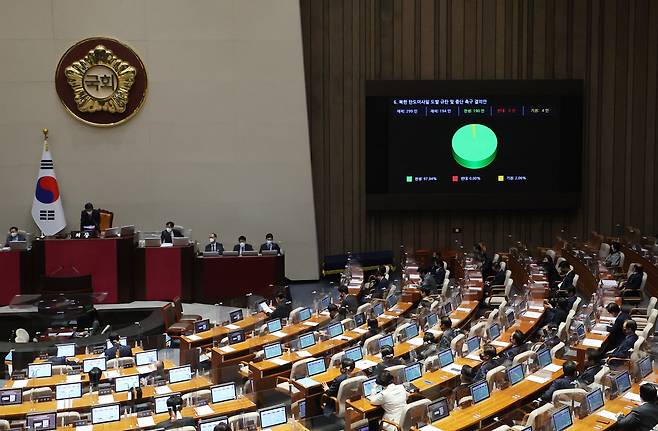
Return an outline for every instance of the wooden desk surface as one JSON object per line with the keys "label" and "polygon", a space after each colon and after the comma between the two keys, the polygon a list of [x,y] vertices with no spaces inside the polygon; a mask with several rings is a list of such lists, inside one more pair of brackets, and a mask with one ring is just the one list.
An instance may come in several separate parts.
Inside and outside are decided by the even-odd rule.
{"label": "wooden desk surface", "polygon": [[[77,382],[77,375],[72,376],[62,375],[54,375],[50,377],[35,378],[24,380],[9,380],[4,387],[8,389],[14,387],[19,382],[23,382],[27,381],[27,385],[22,388],[26,389],[49,386],[50,387],[60,384]],[[106,381],[118,377],[139,374],[147,374],[155,370],[155,368],[150,366],[150,370],[145,372],[140,373],[141,367],[132,367],[128,368],[113,370],[108,370],[102,373],[101,381]],[[165,369],[169,369],[177,366],[170,360],[164,360]],[[88,382],[88,373],[80,373],[80,381],[84,383]]]}
{"label": "wooden desk surface", "polygon": [[[457,431],[475,426],[481,421],[499,414],[528,397],[546,388],[556,379],[563,375],[561,367],[560,370],[553,373],[550,379],[543,383],[539,383],[528,380],[527,377],[522,381],[513,386],[502,390],[494,391],[489,398],[477,404],[462,409],[458,408],[450,412],[449,416],[432,424],[432,425],[445,431]],[[554,364],[561,365],[565,361],[559,360],[553,360]]]}
{"label": "wooden desk surface", "polygon": [[202,345],[211,345],[214,338],[222,337],[232,331],[242,329],[246,330],[251,328],[267,319],[267,314],[260,312],[255,314],[247,316],[242,320],[236,322],[225,326],[216,326],[206,331],[191,335],[186,335],[181,337],[181,342],[185,342],[191,345],[197,346]]}
{"label": "wooden desk surface", "polygon": [[[17,405],[0,406],[0,417],[6,417],[23,416],[29,413],[39,411],[62,411],[87,409],[99,403],[97,393],[93,394],[84,394],[81,398],[69,400],[43,402],[39,403],[27,401]],[[166,385],[174,392],[185,393],[208,388],[211,386],[210,380],[203,376],[198,376],[188,381]],[[142,400],[147,400],[157,395],[155,387],[151,386],[142,386]],[[113,393],[113,402],[124,403],[128,401],[128,392],[121,392],[119,393]]]}

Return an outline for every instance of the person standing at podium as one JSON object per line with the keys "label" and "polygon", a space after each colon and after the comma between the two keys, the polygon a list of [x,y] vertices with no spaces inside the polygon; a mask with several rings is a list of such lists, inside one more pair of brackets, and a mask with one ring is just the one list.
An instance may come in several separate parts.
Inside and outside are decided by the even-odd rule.
{"label": "person standing at podium", "polygon": [[216,253],[222,254],[224,250],[223,245],[222,243],[217,242],[217,236],[215,232],[209,234],[208,244],[205,247],[205,251],[208,252],[218,252]]}
{"label": "person standing at podium", "polygon": [[174,229],[174,222],[168,221],[165,226],[167,227],[161,233],[161,243],[173,243],[173,237],[183,237],[183,235],[178,229]]}
{"label": "person standing at podium", "polygon": [[262,253],[264,251],[277,251],[277,253],[280,253],[280,246],[276,243],[273,240],[273,235],[272,233],[268,233],[267,235],[266,233],[266,242],[260,245],[259,253]]}
{"label": "person standing at podium", "polygon": [[238,251],[240,256],[241,255],[246,251],[253,251],[253,246],[250,244],[246,243],[246,238],[244,235],[240,235],[238,239],[238,244],[234,245],[233,251]]}
{"label": "person standing at podium", "polygon": [[95,231],[100,232],[100,211],[94,208],[92,203],[89,202],[85,204],[84,209],[81,213],[80,220],[80,231]]}
{"label": "person standing at podium", "polygon": [[9,243],[12,242],[22,241],[26,241],[26,240],[25,236],[19,233],[18,227],[14,226],[10,227],[9,232],[6,238],[5,247],[9,247]]}

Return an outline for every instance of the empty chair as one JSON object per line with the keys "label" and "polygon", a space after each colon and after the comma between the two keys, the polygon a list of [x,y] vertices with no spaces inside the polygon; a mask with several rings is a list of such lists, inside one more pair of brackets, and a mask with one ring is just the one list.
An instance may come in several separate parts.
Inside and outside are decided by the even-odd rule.
{"label": "empty chair", "polygon": [[600,371],[595,375],[594,379],[594,383],[600,385],[602,384],[602,381],[605,376],[610,372],[610,368],[606,365],[603,365]]}
{"label": "empty chair", "polygon": [[75,422],[80,420],[80,413],[75,411],[69,411],[67,412],[61,412],[57,413],[56,420],[58,427],[65,427],[71,425]]}
{"label": "empty chair", "polygon": [[490,390],[494,390],[494,386],[501,388],[502,384],[505,380],[506,366],[501,365],[489,370],[486,374],[486,381],[490,389]]}
{"label": "empty chair", "polygon": [[164,305],[161,310],[162,310],[163,320],[166,333],[175,339],[185,334],[193,331],[193,322],[189,321],[178,321],[176,318],[176,312],[172,304],[169,303]]}
{"label": "empty chair", "polygon": [[432,355],[428,357],[423,361],[422,373],[425,374],[425,373],[433,371],[439,368],[439,366],[438,355]]}
{"label": "empty chair", "polygon": [[553,359],[557,358],[561,358],[564,354],[566,349],[566,345],[564,342],[560,342],[552,348],[551,347],[550,353],[551,351],[551,356]]}
{"label": "empty chair", "polygon": [[647,308],[633,308],[630,313],[632,319],[638,323],[638,328],[642,323],[646,323],[647,319],[650,317],[652,312],[656,311],[656,305],[658,302],[658,297],[652,296],[649,300]]}
{"label": "empty chair", "polygon": [[29,333],[24,329],[19,327],[16,331],[16,336],[14,341],[17,343],[26,343],[30,341]]}
{"label": "empty chair", "polygon": [[289,320],[292,324],[299,323],[300,318],[299,316],[301,311],[305,309],[305,307],[297,307],[290,312],[289,316]]}
{"label": "empty chair", "polygon": [[[368,378],[365,376],[357,376],[355,377],[347,378],[340,384],[337,395],[334,399],[332,396],[331,401],[334,403],[336,416],[343,417],[345,413],[346,400],[361,396],[362,382]],[[323,399],[327,402],[326,398],[330,398],[323,394]]]}
{"label": "empty chair", "polygon": [[557,390],[553,393],[552,400],[552,404],[558,409],[564,406],[570,406],[576,403],[583,404],[587,391],[583,389],[577,388],[567,389]]}
{"label": "empty chair", "polygon": [[459,334],[453,338],[450,345],[452,350],[458,354],[460,356],[464,356],[462,355],[463,351],[463,346],[466,338],[464,334]]}
{"label": "empty chair", "polygon": [[487,323],[486,321],[481,321],[471,326],[468,336],[469,338],[475,336],[477,336],[483,339],[486,333]]}
{"label": "empty chair", "polygon": [[610,254],[610,246],[608,243],[602,242],[600,246],[598,254],[599,256],[599,258],[604,259]]}
{"label": "empty chair", "polygon": [[405,365],[396,365],[385,368],[385,369],[390,372],[393,377],[394,381],[396,384],[400,384],[404,382],[404,371]]}
{"label": "empty chair", "polygon": [[302,359],[293,363],[291,369],[289,378],[278,376],[276,378],[276,390],[291,396],[298,393],[299,391],[292,383],[292,381],[303,378],[307,376],[307,369],[306,364],[311,361],[315,360],[316,358],[311,357]]}
{"label": "empty chair", "polygon": [[333,354],[331,358],[329,363],[329,367],[339,368],[345,353],[344,351],[340,351],[334,354]]}
{"label": "empty chair", "polygon": [[53,390],[49,387],[38,387],[40,388],[35,388],[27,390],[23,392],[23,399],[26,400],[35,401],[41,398],[47,398],[54,399]]}
{"label": "empty chair", "polygon": [[519,364],[527,364],[529,360],[535,356],[535,352],[531,351],[533,350],[527,350],[529,351],[522,352],[518,354],[513,358],[512,363],[513,366]]}
{"label": "empty chair", "polygon": [[504,287],[498,287],[492,286],[490,290],[490,296],[484,300],[485,304],[491,307],[498,307],[503,301],[507,301],[509,299],[513,282],[513,278],[507,278]]}
{"label": "empty chair", "polygon": [[363,349],[363,355],[374,355],[378,353],[380,349],[379,346],[379,339],[384,336],[381,334],[377,334],[371,337],[370,337],[364,341]]}
{"label": "empty chair", "polygon": [[636,332],[636,336],[637,335],[644,338],[645,339],[649,338],[649,336],[653,334],[654,328],[654,323],[651,323],[647,325],[641,330],[637,330]]}
{"label": "empty chair", "polygon": [[182,395],[182,399],[185,406],[192,406],[197,405],[200,401],[204,401],[209,404],[212,401],[211,392],[209,389],[198,390],[193,392],[187,393]]}
{"label": "empty chair", "polygon": [[[402,409],[400,423],[398,424],[382,419],[380,427],[382,429],[394,429],[397,431],[409,431],[413,428],[417,427],[419,423],[427,423],[427,408],[431,401],[427,399],[422,399],[408,404]],[[388,428],[382,425],[388,425]]]}
{"label": "empty chair", "polygon": [[367,315],[371,309],[372,308],[372,304],[370,303],[364,303],[357,308],[357,314],[359,313],[363,313]]}
{"label": "empty chair", "polygon": [[256,412],[251,412],[249,413],[245,413],[238,415],[232,416],[228,418],[229,427],[233,430],[237,430],[248,429],[252,425],[254,429],[258,426],[259,418],[259,414]]}
{"label": "empty chair", "polygon": [[134,357],[123,357],[121,358],[114,358],[107,361],[107,368],[123,368],[133,366],[135,366],[135,362]]}
{"label": "empty chair", "polygon": [[201,315],[193,314],[183,314],[183,310],[181,298],[178,296],[172,300],[176,318],[177,321],[192,321],[192,322],[203,319]]}
{"label": "empty chair", "polygon": [[7,431],[11,429],[9,421],[8,421],[4,419],[0,419],[0,430],[4,431],[7,430]]}
{"label": "empty chair", "polygon": [[72,366],[66,365],[53,365],[52,368],[52,375],[65,375],[72,371]]}
{"label": "empty chair", "polygon": [[495,321],[499,318],[500,307],[492,310],[488,313],[486,321],[486,326],[488,327]]}
{"label": "empty chair", "polygon": [[506,269],[506,263],[507,262],[504,261],[500,262],[500,266],[501,270],[505,271]]}

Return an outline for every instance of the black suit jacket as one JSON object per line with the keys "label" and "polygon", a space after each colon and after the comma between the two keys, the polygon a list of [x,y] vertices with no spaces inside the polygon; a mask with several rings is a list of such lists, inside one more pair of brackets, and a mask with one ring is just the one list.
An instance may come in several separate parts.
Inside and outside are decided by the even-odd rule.
{"label": "black suit jacket", "polygon": [[341,307],[345,307],[349,313],[355,314],[356,313],[359,306],[359,302],[356,296],[349,294],[341,301]]}
{"label": "black suit jacket", "polygon": [[634,332],[633,334],[626,336],[619,345],[613,351],[608,354],[609,357],[622,358],[629,358],[631,354],[631,350],[636,341],[637,341],[638,337]]}
{"label": "black suit jacket", "polygon": [[658,404],[654,403],[646,403],[633,408],[629,414],[621,419],[617,423],[617,429],[623,430],[646,431],[651,430],[658,422]]}
{"label": "black suit jacket", "polygon": [[628,278],[623,287],[627,289],[640,289],[641,283],[642,283],[643,275],[642,273],[633,272]]}
{"label": "black suit jacket", "polygon": [[281,302],[283,303],[277,305],[275,309],[270,316],[270,319],[277,319],[275,318],[287,319],[292,311],[292,307],[290,303],[287,301],[285,302]]}
{"label": "black suit jacket", "polygon": [[[247,243],[246,243],[244,247],[244,251],[253,251],[253,247],[251,244]],[[233,248],[233,251],[239,252],[240,250],[240,244],[236,244]]]}
{"label": "black suit jacket", "polygon": [[328,386],[329,386],[328,390],[325,392],[327,396],[332,397],[336,397],[341,383],[349,377],[348,374],[340,374],[334,379],[330,382]]}
{"label": "black suit jacket", "polygon": [[560,286],[560,290],[567,290],[573,286],[573,281],[576,274],[575,271],[569,271],[565,276]]}
{"label": "black suit jacket", "polygon": [[[259,252],[270,250],[270,246],[266,243],[264,243],[260,245]],[[271,245],[271,250],[276,250],[274,251],[280,252],[280,247],[277,243],[273,242]]]}
{"label": "black suit jacket", "polygon": [[372,297],[375,298],[384,299],[384,294],[385,296],[389,288],[390,282],[386,277],[382,277],[380,281],[374,285],[373,290]]}
{"label": "black suit jacket", "polygon": [[94,225],[94,230],[99,231],[100,229],[100,212],[97,210],[95,208],[90,216],[84,209],[81,213],[80,220],[80,231],[87,230],[83,227],[89,225]]}
{"label": "black suit jacket", "polygon": [[16,237],[12,237],[9,233],[6,238],[5,247],[9,247],[9,243],[11,242],[22,241],[26,241],[26,240],[25,236],[19,233],[18,234]]}
{"label": "black suit jacket", "polygon": [[443,262],[439,262],[439,264],[433,272],[433,276],[439,288],[441,288],[443,284],[445,278],[446,272],[445,268],[443,266]]}
{"label": "black suit jacket", "polygon": [[612,326],[608,328],[609,334],[606,346],[606,350],[610,350],[614,349],[619,346],[622,341],[625,337],[623,330],[623,325],[626,320],[630,319],[630,317],[627,313],[622,311],[616,318]]}
{"label": "black suit jacket", "polygon": [[[119,345],[119,357],[128,357],[132,356],[132,351],[130,347],[129,346]],[[113,346],[105,350],[105,356],[107,360],[112,359],[116,357],[116,352],[117,348]]]}
{"label": "black suit jacket", "polygon": [[[222,254],[224,250],[223,245],[222,243],[216,242],[214,243],[215,247],[215,251],[221,254]],[[210,243],[205,246],[205,250],[206,252],[210,252],[213,251],[212,248],[213,244]]]}
{"label": "black suit jacket", "polygon": [[573,381],[576,379],[567,376],[563,376],[563,377],[556,379],[544,393],[541,397],[545,402],[551,402],[552,398],[554,392],[558,390],[569,389],[574,389]]}
{"label": "black suit jacket", "polygon": [[173,237],[183,237],[183,235],[180,231],[176,229],[172,229],[172,232],[169,232],[165,230],[164,229],[161,233],[161,242],[164,243],[173,243],[172,236],[173,233]]}
{"label": "black suit jacket", "polygon": [[584,370],[580,376],[579,375],[578,381],[583,384],[589,385],[593,383],[595,378],[596,374],[600,372],[602,368],[602,364],[596,364],[598,365],[591,366]]}
{"label": "black suit jacket", "polygon": [[167,420],[156,424],[156,428],[164,428],[165,430],[170,429],[181,428],[186,426],[195,427],[196,429],[196,419],[189,417],[183,417],[182,419],[174,420]]}
{"label": "black suit jacket", "polygon": [[501,270],[496,273],[495,272],[494,278],[491,284],[492,286],[496,286],[503,285],[505,282],[506,275],[506,271]]}

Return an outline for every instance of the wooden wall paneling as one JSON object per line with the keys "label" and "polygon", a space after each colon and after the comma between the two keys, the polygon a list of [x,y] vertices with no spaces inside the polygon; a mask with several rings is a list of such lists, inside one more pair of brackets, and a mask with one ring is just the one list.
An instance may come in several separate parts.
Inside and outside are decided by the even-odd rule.
{"label": "wooden wall paneling", "polygon": [[658,70],[657,66],[658,58],[658,2],[649,2],[648,15],[650,21],[648,27],[650,31],[647,44],[647,56],[648,60],[647,73],[648,81],[647,85],[646,124],[645,123],[647,149],[644,166],[646,178],[650,178],[653,172],[654,181],[645,181],[645,193],[644,198],[646,202],[643,223],[640,224],[648,234],[658,232],[658,222],[656,218],[658,211],[658,200],[655,196],[658,191],[658,177],[655,173],[658,169],[658,157],[656,157],[656,143],[658,139],[657,127],[658,123],[658,110],[655,105],[658,100],[658,87],[657,82]]}

